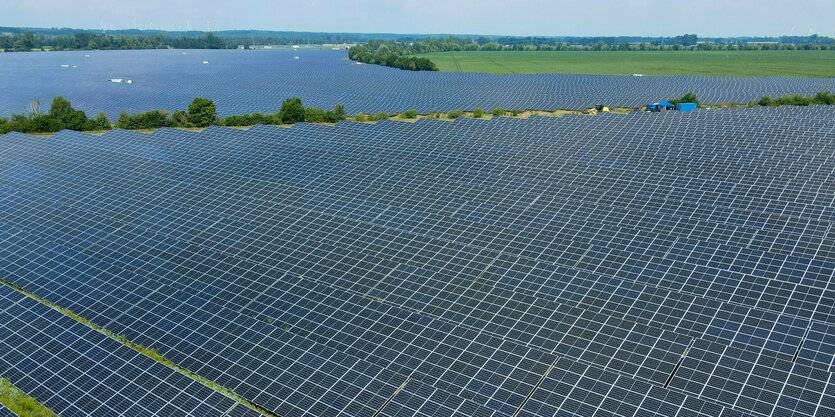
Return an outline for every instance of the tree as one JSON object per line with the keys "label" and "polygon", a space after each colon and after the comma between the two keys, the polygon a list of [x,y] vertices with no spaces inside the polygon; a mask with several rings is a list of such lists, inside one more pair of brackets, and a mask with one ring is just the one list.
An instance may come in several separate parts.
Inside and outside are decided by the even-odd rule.
{"label": "tree", "polygon": [[336,115],[340,120],[344,120],[347,116],[347,112],[345,106],[341,103],[337,103],[334,109],[334,112]]}
{"label": "tree", "polygon": [[27,107],[27,114],[30,119],[33,119],[42,115],[42,113],[40,107],[40,103],[38,99],[33,99]]}
{"label": "tree", "polygon": [[282,123],[287,124],[291,124],[305,121],[305,108],[303,107],[301,98],[297,97],[292,97],[284,100],[278,114]]}
{"label": "tree", "polygon": [[82,131],[86,129],[88,124],[88,120],[85,113],[79,110],[77,110],[66,114],[62,115],[59,120],[64,128],[76,131]]}
{"label": "tree", "polygon": [[670,103],[674,104],[683,103],[696,103],[698,106],[699,102],[695,94],[691,92],[689,92],[682,97],[674,100],[670,100]]}
{"label": "tree", "polygon": [[22,46],[24,50],[28,51],[34,48],[35,43],[34,40],[34,35],[33,31],[29,30],[25,30],[23,34],[22,42]]}
{"label": "tree", "polygon": [[206,127],[214,123],[217,114],[216,107],[212,100],[198,97],[193,99],[193,102],[188,106],[187,118],[189,122],[198,127]]}
{"label": "tree", "polygon": [[98,112],[94,118],[90,120],[92,123],[90,130],[110,130],[111,126],[110,122],[104,112]]}
{"label": "tree", "polygon": [[57,96],[53,98],[53,100],[49,112],[49,116],[60,120],[64,115],[69,114],[75,111],[75,110],[71,105],[70,101],[65,99],[61,96]]}

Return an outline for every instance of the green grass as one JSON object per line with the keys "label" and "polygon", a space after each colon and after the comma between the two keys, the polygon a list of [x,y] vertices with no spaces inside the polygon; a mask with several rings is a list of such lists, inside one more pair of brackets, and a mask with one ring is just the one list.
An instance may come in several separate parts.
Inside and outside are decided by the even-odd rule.
{"label": "green grass", "polygon": [[58,417],[55,413],[38,402],[34,399],[18,389],[6,378],[0,378],[0,402],[20,417]]}
{"label": "green grass", "polygon": [[835,51],[639,51],[621,52],[575,51],[571,52],[549,51],[476,51],[472,52],[444,52],[419,55],[431,59],[442,71],[485,72],[502,74],[509,73],[568,73],[630,75],[636,73],[648,75],[760,76],[813,77],[823,78],[835,77]]}

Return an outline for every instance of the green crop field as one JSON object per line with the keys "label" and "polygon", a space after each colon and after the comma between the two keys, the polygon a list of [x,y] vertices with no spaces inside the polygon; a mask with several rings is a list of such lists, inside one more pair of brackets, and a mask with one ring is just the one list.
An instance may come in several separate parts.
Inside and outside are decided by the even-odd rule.
{"label": "green crop field", "polygon": [[494,73],[569,73],[629,75],[637,73],[648,75],[759,76],[816,77],[824,78],[835,77],[835,51],[796,51],[631,51],[627,52],[591,51],[497,51],[445,52],[420,55],[436,63],[441,71],[485,72]]}

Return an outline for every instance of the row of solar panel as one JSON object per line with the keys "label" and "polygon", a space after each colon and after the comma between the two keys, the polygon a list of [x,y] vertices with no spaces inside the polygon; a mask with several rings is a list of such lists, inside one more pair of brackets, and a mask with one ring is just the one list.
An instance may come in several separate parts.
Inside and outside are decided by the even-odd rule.
{"label": "row of solar panel", "polygon": [[0,358],[3,376],[11,380],[17,388],[43,402],[64,416],[115,415],[144,416],[162,415],[175,416],[254,416],[259,414],[202,384],[80,323],[74,319],[4,285],[0,285],[0,299],[2,303],[0,314],[0,344],[4,353]]}
{"label": "row of solar panel", "polygon": [[[835,82],[825,78],[711,77],[679,76],[641,77],[573,74],[494,74],[402,71],[375,65],[355,65],[346,59],[346,51],[272,51],[268,54],[239,51],[191,51],[185,56],[179,51],[104,51],[88,53],[64,53],[50,56],[26,54],[0,56],[0,65],[8,69],[0,83],[4,96],[0,104],[0,116],[21,112],[26,103],[36,98],[45,100],[58,94],[72,101],[75,106],[91,115],[103,109],[114,120],[122,109],[132,113],[156,109],[172,111],[185,109],[195,96],[214,99],[221,115],[277,111],[284,97],[300,96],[306,104],[330,109],[337,103],[344,103],[350,112],[396,112],[414,108],[421,112],[497,107],[528,109],[581,109],[597,104],[637,107],[660,100],[679,97],[693,91],[703,103],[748,102],[765,96],[778,97],[798,93],[813,95],[821,91],[835,91]],[[132,79],[132,84],[106,82],[113,77]],[[35,70],[41,76],[30,77]]]}
{"label": "row of solar panel", "polygon": [[801,330],[802,332],[802,329]]}
{"label": "row of solar panel", "polygon": [[[295,335],[290,331],[244,317],[200,298],[150,283],[136,284],[140,280],[124,272],[107,274],[97,262],[78,253],[69,265],[85,269],[86,273],[72,269],[47,281],[49,275],[39,275],[34,271],[39,265],[51,264],[62,270],[61,255],[50,249],[60,247],[19,231],[13,236],[3,235],[3,244],[21,258],[4,258],[11,267],[3,271],[14,277],[29,277],[38,281],[23,279],[17,281],[64,306],[74,307],[83,314],[100,306],[88,304],[95,301],[107,306],[117,316],[97,317],[111,331],[124,333],[128,338],[151,346],[175,362],[213,380],[280,414],[299,413],[345,412],[351,415],[363,415],[381,406],[405,378],[387,372],[367,362],[354,359]],[[496,346],[466,339],[470,334],[459,335],[447,326],[421,333],[415,343],[400,346],[398,360],[415,354],[413,367],[419,364],[428,371],[411,373],[410,379],[427,383],[438,377],[435,388],[463,390],[460,394],[481,401],[506,414],[515,410],[511,405],[520,405],[539,377],[529,367],[537,363],[542,374],[549,366],[549,359],[532,360],[529,352],[517,365],[507,359],[521,353],[511,353]],[[633,395],[648,397],[639,404],[619,405],[618,409],[667,415],[667,410],[678,410],[687,415],[715,415],[722,407],[706,407],[704,401],[653,389],[652,396],[642,389],[649,384],[637,384]],[[450,359],[431,365],[426,363],[432,359],[419,360],[421,345],[425,350],[438,343],[445,351],[453,337],[461,341],[457,355],[472,356],[473,364],[467,365],[453,352],[447,355]],[[482,411],[471,413],[464,410],[486,410],[460,397],[447,396],[448,401],[456,397],[461,404],[452,408],[462,410],[462,415],[486,415]],[[586,408],[596,406],[596,398],[587,398],[588,390],[578,389],[571,401]],[[629,378],[607,371],[606,377],[623,380],[625,385]],[[410,369],[408,361],[392,369]],[[727,409],[722,415],[740,415]],[[496,339],[480,334],[479,340]],[[378,356],[372,359],[378,363],[386,357]],[[496,378],[506,380],[499,387]],[[475,344],[480,348],[475,350],[468,349]],[[375,355],[382,353],[377,346]],[[415,326],[421,321],[413,319]]]}

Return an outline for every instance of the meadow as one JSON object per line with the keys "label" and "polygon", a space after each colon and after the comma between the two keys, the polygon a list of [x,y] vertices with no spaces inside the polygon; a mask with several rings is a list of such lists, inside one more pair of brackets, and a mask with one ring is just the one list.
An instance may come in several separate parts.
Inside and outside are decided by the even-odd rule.
{"label": "meadow", "polygon": [[639,73],[646,75],[752,76],[812,77],[821,78],[835,77],[835,51],[795,51],[631,51],[627,52],[607,51],[500,51],[446,52],[418,55],[431,59],[441,71],[462,72],[476,72],[500,74],[533,73],[562,73],[628,75]]}

